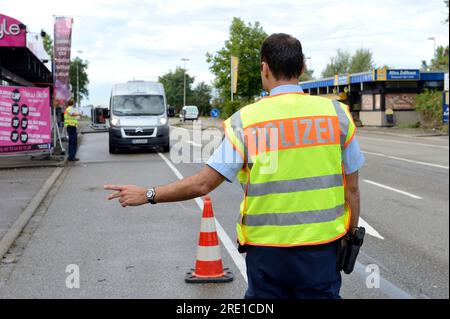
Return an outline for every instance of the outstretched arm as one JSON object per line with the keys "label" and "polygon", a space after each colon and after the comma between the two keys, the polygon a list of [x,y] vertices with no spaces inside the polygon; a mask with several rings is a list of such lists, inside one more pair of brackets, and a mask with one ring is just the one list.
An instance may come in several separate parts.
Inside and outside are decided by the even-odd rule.
{"label": "outstretched arm", "polygon": [[[187,200],[203,196],[209,193],[221,184],[225,179],[222,175],[207,165],[200,171],[200,172],[193,176],[185,178],[176,182],[167,185],[155,187],[156,193],[155,202],[159,203],[180,201]],[[109,196],[107,200],[111,200],[117,198],[123,207],[130,206],[138,206],[147,203],[147,198],[146,196],[147,188],[144,188],[132,185],[106,185],[103,187],[107,190],[112,190],[116,191]]]}

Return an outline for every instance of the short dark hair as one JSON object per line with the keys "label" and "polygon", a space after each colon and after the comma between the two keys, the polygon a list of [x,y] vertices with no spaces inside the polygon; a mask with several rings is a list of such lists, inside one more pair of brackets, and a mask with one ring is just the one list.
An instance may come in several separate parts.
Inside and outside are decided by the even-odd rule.
{"label": "short dark hair", "polygon": [[273,34],[266,38],[261,47],[261,62],[266,62],[268,65],[274,76],[278,80],[288,80],[301,75],[304,65],[304,57],[301,44],[299,40],[287,34],[281,33]]}

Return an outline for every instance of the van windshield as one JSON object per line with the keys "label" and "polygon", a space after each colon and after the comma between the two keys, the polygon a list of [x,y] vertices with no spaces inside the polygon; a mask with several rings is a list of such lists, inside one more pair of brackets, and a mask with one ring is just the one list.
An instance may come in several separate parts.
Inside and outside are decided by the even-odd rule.
{"label": "van windshield", "polygon": [[197,114],[198,112],[198,111],[197,107],[193,106],[189,106],[185,107],[186,114]]}
{"label": "van windshield", "polygon": [[121,116],[131,116],[148,115],[146,116],[155,115],[160,115],[164,113],[165,109],[163,96],[159,95],[120,95],[112,97],[112,111],[114,115]]}

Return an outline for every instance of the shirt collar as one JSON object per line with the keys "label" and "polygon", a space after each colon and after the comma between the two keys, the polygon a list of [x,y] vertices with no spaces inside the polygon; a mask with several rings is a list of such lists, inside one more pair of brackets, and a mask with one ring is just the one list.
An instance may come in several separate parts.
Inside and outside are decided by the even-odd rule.
{"label": "shirt collar", "polygon": [[270,96],[278,94],[291,93],[303,93],[303,91],[300,85],[290,84],[286,84],[288,85],[281,85],[274,88],[270,91]]}

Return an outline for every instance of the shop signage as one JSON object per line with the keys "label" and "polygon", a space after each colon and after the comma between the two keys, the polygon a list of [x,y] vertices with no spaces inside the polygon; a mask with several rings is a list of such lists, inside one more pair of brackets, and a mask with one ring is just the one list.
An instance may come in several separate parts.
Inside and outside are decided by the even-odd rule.
{"label": "shop signage", "polygon": [[445,91],[449,91],[449,73],[445,73],[444,78],[444,89]]}
{"label": "shop signage", "polygon": [[443,124],[449,124],[449,93],[450,92],[447,91],[443,92]]}
{"label": "shop signage", "polygon": [[49,151],[51,140],[50,94],[49,88],[24,87],[0,86],[0,154],[11,153],[38,152]]}
{"label": "shop signage", "polygon": [[375,78],[377,81],[386,81],[387,77],[387,69],[385,68],[381,69],[377,69],[376,71]]}
{"label": "shop signage", "polygon": [[385,97],[386,105],[386,109],[391,108],[389,109],[398,110],[413,110],[415,107],[415,101],[416,93],[400,93],[396,94],[392,93],[394,94],[386,94]]}
{"label": "shop signage", "polygon": [[26,44],[26,27],[19,21],[8,16],[0,14],[0,47],[24,47]]}
{"label": "shop signage", "polygon": [[394,69],[390,69],[386,71],[386,80],[396,80],[394,81],[403,80],[414,80],[416,81],[420,80],[420,71],[418,70],[410,70]]}
{"label": "shop signage", "polygon": [[350,79],[349,75],[335,75],[334,84],[334,86],[345,85],[349,84],[350,83]]}

